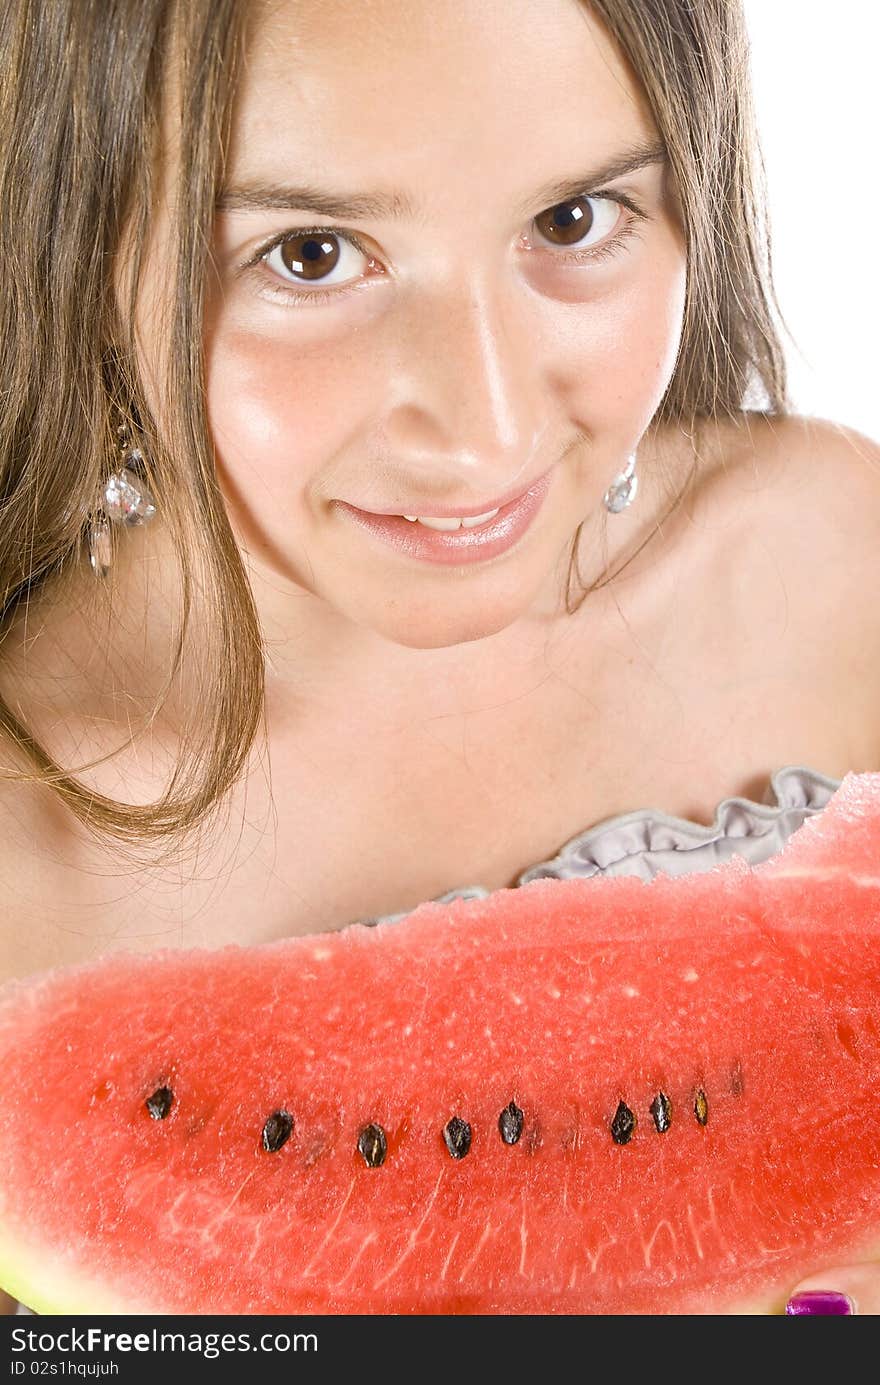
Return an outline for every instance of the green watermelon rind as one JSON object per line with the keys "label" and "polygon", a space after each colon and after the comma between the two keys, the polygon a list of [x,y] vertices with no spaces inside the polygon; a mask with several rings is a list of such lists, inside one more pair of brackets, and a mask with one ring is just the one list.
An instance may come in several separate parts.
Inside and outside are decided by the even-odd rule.
{"label": "green watermelon rind", "polygon": [[55,1264],[47,1271],[45,1250],[0,1234],[0,1283],[5,1291],[36,1314],[80,1316],[146,1314],[159,1310],[139,1306],[108,1293],[106,1284],[97,1279],[90,1279],[77,1265],[65,1273],[63,1265]]}

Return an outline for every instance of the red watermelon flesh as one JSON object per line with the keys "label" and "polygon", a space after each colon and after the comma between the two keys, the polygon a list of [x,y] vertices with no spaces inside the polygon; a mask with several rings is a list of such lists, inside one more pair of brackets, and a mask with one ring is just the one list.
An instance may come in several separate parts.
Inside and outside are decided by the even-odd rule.
{"label": "red watermelon flesh", "polygon": [[0,1120],[2,1286],[39,1311],[62,1313],[676,1313],[780,1311],[793,1284],[821,1267],[880,1254],[880,774],[849,775],[824,811],[806,822],[775,860],[753,870],[739,857],[706,873],[679,877],[542,880],[480,900],[421,905],[403,922],[254,946],[111,957],[7,985],[0,1006],[4,1098]]}

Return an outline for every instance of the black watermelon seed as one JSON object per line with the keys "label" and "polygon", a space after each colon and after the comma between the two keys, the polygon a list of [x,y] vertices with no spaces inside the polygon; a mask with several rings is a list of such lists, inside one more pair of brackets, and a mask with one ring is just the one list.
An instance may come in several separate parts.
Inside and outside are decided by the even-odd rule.
{"label": "black watermelon seed", "polygon": [[649,1108],[657,1131],[662,1134],[669,1129],[671,1122],[671,1103],[668,1097],[661,1091],[656,1095]]}
{"label": "black watermelon seed", "polygon": [[459,1117],[455,1115],[444,1128],[443,1135],[448,1150],[453,1159],[463,1159],[470,1151],[472,1135],[471,1126]]}
{"label": "black watermelon seed", "polygon": [[701,1126],[706,1126],[708,1119],[708,1103],[705,1093],[702,1089],[698,1089],[695,1095],[694,1108],[694,1112],[696,1119]]}
{"label": "black watermelon seed", "polygon": [[617,1144],[624,1145],[629,1142],[636,1128],[637,1120],[632,1110],[621,1100],[619,1103],[610,1127],[613,1139]]}
{"label": "black watermelon seed", "polygon": [[272,1153],[277,1152],[288,1141],[293,1129],[293,1119],[286,1110],[281,1109],[272,1113],[267,1119],[262,1130],[262,1144],[264,1151]]}
{"label": "black watermelon seed", "polygon": [[506,1145],[512,1145],[518,1142],[522,1133],[524,1121],[524,1113],[512,1100],[500,1114],[498,1124],[502,1140]]}
{"label": "black watermelon seed", "polygon": [[387,1152],[387,1139],[384,1129],[378,1124],[369,1124],[360,1131],[358,1138],[357,1147],[367,1166],[372,1168],[381,1166],[384,1162]]}
{"label": "black watermelon seed", "polygon": [[144,1102],[151,1117],[156,1120],[164,1120],[169,1112],[173,1103],[174,1097],[172,1090],[166,1086],[161,1086]]}

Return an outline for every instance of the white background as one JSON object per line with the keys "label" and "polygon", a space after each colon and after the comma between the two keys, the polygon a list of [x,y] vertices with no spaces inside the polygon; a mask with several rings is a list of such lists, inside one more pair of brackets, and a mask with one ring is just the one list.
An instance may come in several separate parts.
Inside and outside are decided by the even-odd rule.
{"label": "white background", "polygon": [[798,412],[836,420],[880,441],[880,63],[880,0],[743,0],[750,41],[757,122],[766,167],[773,250],[773,276],[781,312],[794,342],[783,331],[793,404]]}

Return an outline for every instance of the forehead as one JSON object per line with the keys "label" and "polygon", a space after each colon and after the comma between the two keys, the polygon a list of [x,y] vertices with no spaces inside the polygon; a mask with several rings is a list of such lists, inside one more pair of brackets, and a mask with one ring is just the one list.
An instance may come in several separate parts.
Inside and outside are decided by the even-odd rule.
{"label": "forehead", "polygon": [[[581,0],[323,0],[318,6],[297,0],[265,0],[250,12],[245,58],[234,105],[227,181],[295,175],[295,181],[351,186],[432,189],[432,197],[455,196],[457,177],[472,193],[475,179],[508,180],[512,189],[544,181],[550,164],[559,172],[600,163],[610,152],[657,133],[635,73]],[[442,171],[442,189],[432,178]]]}

